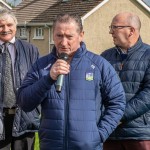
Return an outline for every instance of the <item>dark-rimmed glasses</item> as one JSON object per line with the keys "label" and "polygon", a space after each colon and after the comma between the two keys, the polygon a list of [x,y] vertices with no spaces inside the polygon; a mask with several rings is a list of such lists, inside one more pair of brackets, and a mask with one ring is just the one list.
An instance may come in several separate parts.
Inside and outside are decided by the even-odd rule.
{"label": "dark-rimmed glasses", "polygon": [[110,26],[109,27],[110,30],[120,29],[130,27],[132,26],[118,26],[112,25]]}

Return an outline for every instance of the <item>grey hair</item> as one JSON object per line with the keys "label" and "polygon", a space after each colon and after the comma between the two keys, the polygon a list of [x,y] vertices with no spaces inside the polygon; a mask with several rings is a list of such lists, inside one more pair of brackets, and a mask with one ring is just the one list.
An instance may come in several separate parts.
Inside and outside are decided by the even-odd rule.
{"label": "grey hair", "polygon": [[11,18],[12,16],[12,18],[17,26],[17,23],[18,25],[17,19],[14,14],[14,13],[9,10],[5,8],[0,8],[0,21],[2,19],[3,20],[4,19],[5,21],[5,18],[8,14]]}
{"label": "grey hair", "polygon": [[79,33],[83,31],[83,27],[81,17],[80,18],[77,14],[73,14],[66,13],[62,14],[61,14],[56,17],[53,24],[53,29],[55,29],[56,25],[58,22],[61,23],[69,23],[71,21],[75,21],[75,23],[76,23],[78,27],[77,32],[79,32]]}

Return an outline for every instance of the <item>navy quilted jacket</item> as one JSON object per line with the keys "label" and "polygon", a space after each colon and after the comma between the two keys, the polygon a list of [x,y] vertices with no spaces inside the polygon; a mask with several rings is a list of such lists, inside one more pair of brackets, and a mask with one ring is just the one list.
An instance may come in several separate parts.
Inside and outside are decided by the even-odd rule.
{"label": "navy quilted jacket", "polygon": [[[18,39],[17,38],[15,43],[16,51],[16,56],[14,68],[15,79],[15,83],[14,88],[16,92],[19,88],[27,72],[33,63],[37,60],[39,55],[38,50],[36,47],[22,40]],[[16,113],[14,119],[14,123],[12,129],[12,136],[17,137],[27,132],[34,132],[38,131],[39,126],[40,122],[39,117],[39,111],[37,108],[30,112],[25,112],[18,107],[16,109]],[[5,65],[4,61],[5,57],[4,53],[0,53],[0,75],[1,73],[0,80],[0,87],[4,87],[3,82],[4,73],[3,69]],[[0,129],[4,128],[3,127],[3,91],[2,89],[4,88],[0,88]],[[5,137],[5,133],[2,133],[2,131],[0,131],[0,140],[3,140]]]}
{"label": "navy quilted jacket", "polygon": [[[33,67],[28,73],[18,93],[18,102],[22,109],[26,111],[30,111],[36,107],[37,105],[41,104],[42,110],[41,123],[39,132],[40,138],[40,146],[41,150],[102,150],[102,144],[108,137],[116,127],[123,114],[125,107],[125,96],[122,85],[115,71],[111,65],[104,59],[100,56],[94,54],[86,50],[85,44],[83,42],[80,47],[77,51],[71,62],[71,70],[69,74],[65,76],[63,84],[62,91],[59,93],[56,92],[56,82],[50,78],[49,73],[50,68],[57,59],[55,52],[55,46],[52,53],[38,60]],[[104,113],[102,113],[102,107],[104,103],[106,109]]]}
{"label": "navy quilted jacket", "polygon": [[128,51],[128,55],[126,56],[123,54],[121,52],[117,47],[112,48],[104,52],[102,55],[104,57],[111,63],[118,73],[122,82],[126,95],[126,103],[127,101],[125,112],[121,122],[123,122],[111,136],[111,139],[127,139],[146,140],[150,140],[150,45],[144,44],[141,39],[140,37],[138,41],[133,47],[131,47]]}

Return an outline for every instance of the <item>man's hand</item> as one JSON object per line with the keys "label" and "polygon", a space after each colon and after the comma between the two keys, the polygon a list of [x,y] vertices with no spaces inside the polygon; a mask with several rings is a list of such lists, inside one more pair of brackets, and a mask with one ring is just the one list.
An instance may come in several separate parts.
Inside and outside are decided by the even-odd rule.
{"label": "man's hand", "polygon": [[53,65],[50,71],[50,76],[53,80],[57,80],[58,75],[63,74],[68,74],[70,71],[70,64],[69,66],[68,62],[64,61],[66,60],[58,59]]}

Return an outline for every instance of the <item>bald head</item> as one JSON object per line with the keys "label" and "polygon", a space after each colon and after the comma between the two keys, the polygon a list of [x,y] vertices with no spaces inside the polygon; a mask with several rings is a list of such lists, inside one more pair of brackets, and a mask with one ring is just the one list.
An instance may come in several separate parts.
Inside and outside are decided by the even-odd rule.
{"label": "bald head", "polygon": [[122,12],[124,13],[120,13],[116,15],[113,19],[115,22],[119,22],[125,25],[130,26],[138,30],[139,32],[141,27],[141,22],[138,16],[132,13],[126,12]]}
{"label": "bald head", "polygon": [[127,12],[123,12],[118,14],[113,18],[113,19],[111,23],[110,29],[109,33],[112,34],[113,40],[115,45],[116,45],[125,50],[127,50],[134,45],[138,40],[140,36],[140,32],[141,24],[140,20],[138,16],[132,13]]}

